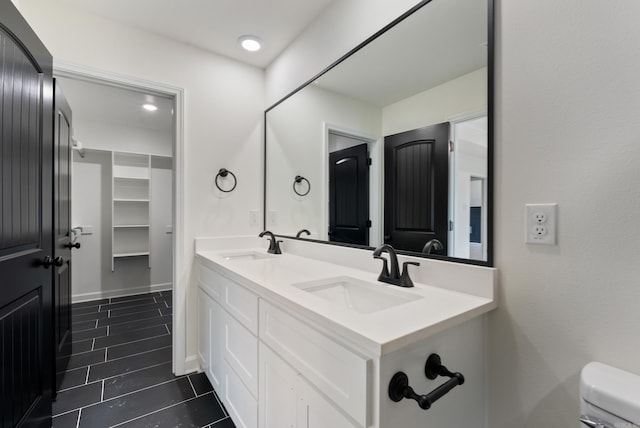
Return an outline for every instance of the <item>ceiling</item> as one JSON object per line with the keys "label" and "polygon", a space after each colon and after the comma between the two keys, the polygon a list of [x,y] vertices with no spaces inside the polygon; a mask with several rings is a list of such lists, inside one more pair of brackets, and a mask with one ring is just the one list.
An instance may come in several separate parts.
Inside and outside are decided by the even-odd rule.
{"label": "ceiling", "polygon": [[[134,0],[61,0],[82,10],[117,21],[247,63],[265,69],[333,0]],[[252,53],[244,51],[238,43],[238,38],[247,34],[256,35],[262,39],[264,47],[260,52]]]}
{"label": "ceiling", "polygon": [[319,87],[375,105],[381,108],[479,69],[487,65],[487,1],[447,0],[430,2],[394,27],[319,78],[315,83]]}
{"label": "ceiling", "polygon": [[[57,78],[64,94],[73,112],[73,119],[106,124],[111,124],[168,133],[172,132],[173,122],[173,103],[170,99],[122,88],[68,78]],[[158,111],[150,112],[143,109],[142,105],[150,102],[158,107]]]}

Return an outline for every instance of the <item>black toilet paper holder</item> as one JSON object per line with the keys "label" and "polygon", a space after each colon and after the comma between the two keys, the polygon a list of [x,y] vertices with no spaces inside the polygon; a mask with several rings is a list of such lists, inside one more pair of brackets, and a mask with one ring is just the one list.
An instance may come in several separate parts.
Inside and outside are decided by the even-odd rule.
{"label": "black toilet paper holder", "polygon": [[424,374],[428,379],[433,380],[440,376],[449,377],[450,379],[425,395],[420,395],[415,392],[413,388],[409,385],[408,376],[402,371],[395,373],[389,384],[388,391],[388,395],[392,401],[398,402],[405,398],[415,400],[423,410],[427,410],[439,399],[450,391],[455,387],[463,384],[465,380],[463,375],[458,372],[454,373],[450,371],[441,363],[441,359],[439,355],[434,353],[429,356],[425,364]]}

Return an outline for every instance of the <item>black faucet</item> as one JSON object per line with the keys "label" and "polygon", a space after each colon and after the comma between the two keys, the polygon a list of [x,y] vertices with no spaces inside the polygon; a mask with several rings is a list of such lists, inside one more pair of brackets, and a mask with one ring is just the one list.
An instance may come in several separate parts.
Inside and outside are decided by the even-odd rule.
{"label": "black faucet", "polygon": [[267,230],[265,230],[259,234],[259,237],[264,237],[262,236],[268,235],[270,240],[270,244],[269,246],[268,253],[275,254],[282,254],[279,244],[279,243],[283,242],[280,240],[276,240],[276,239],[273,233]]}
{"label": "black faucet", "polygon": [[437,239],[430,239],[425,245],[422,250],[422,253],[429,254],[431,254],[433,250],[434,251],[442,251],[444,248],[443,244]]}
{"label": "black faucet", "polygon": [[[403,271],[401,275],[398,263],[397,255],[392,245],[384,244],[375,249],[373,253],[374,258],[383,260],[383,267],[377,281],[379,281],[403,287],[412,287],[414,286],[408,272],[408,265],[412,265],[419,266],[420,264],[416,262],[403,262]],[[388,252],[391,270],[388,269],[387,260],[380,255],[384,252]]]}
{"label": "black faucet", "polygon": [[308,237],[310,234],[310,232],[306,229],[302,229],[296,234],[296,238],[301,238],[303,233],[307,235]]}

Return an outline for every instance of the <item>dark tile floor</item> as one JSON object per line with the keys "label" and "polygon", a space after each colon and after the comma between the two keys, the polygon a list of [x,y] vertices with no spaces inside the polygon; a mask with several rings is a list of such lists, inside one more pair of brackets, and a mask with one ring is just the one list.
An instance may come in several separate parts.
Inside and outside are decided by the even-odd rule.
{"label": "dark tile floor", "polygon": [[192,427],[233,428],[233,424],[205,375],[201,373],[177,377],[172,374],[172,332],[171,291],[99,300],[74,304],[72,308],[73,352],[58,395],[53,405],[53,428],[151,427],[158,428]]}

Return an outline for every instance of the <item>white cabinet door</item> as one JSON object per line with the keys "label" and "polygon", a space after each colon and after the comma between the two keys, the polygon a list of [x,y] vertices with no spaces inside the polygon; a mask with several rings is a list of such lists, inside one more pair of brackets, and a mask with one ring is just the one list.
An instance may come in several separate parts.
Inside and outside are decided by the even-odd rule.
{"label": "white cabinet door", "polygon": [[260,359],[259,364],[260,384],[259,428],[293,428],[297,426],[296,417],[297,399],[296,394],[297,372],[274,353],[265,344],[260,343]]}
{"label": "white cabinet door", "polygon": [[210,300],[211,307],[210,314],[210,361],[208,377],[213,387],[216,391],[222,391],[224,387],[224,355],[225,327],[224,320],[225,314],[221,306],[214,300]]}
{"label": "white cabinet door", "polygon": [[296,387],[296,391],[298,396],[297,411],[297,428],[360,428],[359,424],[355,423],[319,392],[310,385],[302,376],[298,376]]}
{"label": "white cabinet door", "polygon": [[261,301],[259,327],[260,339],[300,373],[312,384],[326,396],[334,399],[335,403],[363,426],[367,425],[369,409],[367,397],[370,382],[369,371],[370,360],[355,353],[274,305]]}
{"label": "white cabinet door", "polygon": [[361,428],[318,391],[312,387],[305,378],[264,344],[260,343],[260,391],[259,428]]}
{"label": "white cabinet door", "polygon": [[221,394],[221,398],[234,424],[238,428],[258,428],[258,404],[256,399],[254,398],[233,369],[227,364],[223,362],[223,387]]}
{"label": "white cabinet door", "polygon": [[199,288],[198,293],[198,352],[199,364],[202,371],[206,373],[209,371],[211,360],[210,362],[211,352],[211,309],[213,302],[211,298]]}
{"label": "white cabinet door", "polygon": [[258,394],[258,341],[256,337],[233,317],[226,312],[223,319],[224,325],[223,329],[224,333],[224,360],[234,371],[255,398]]}

